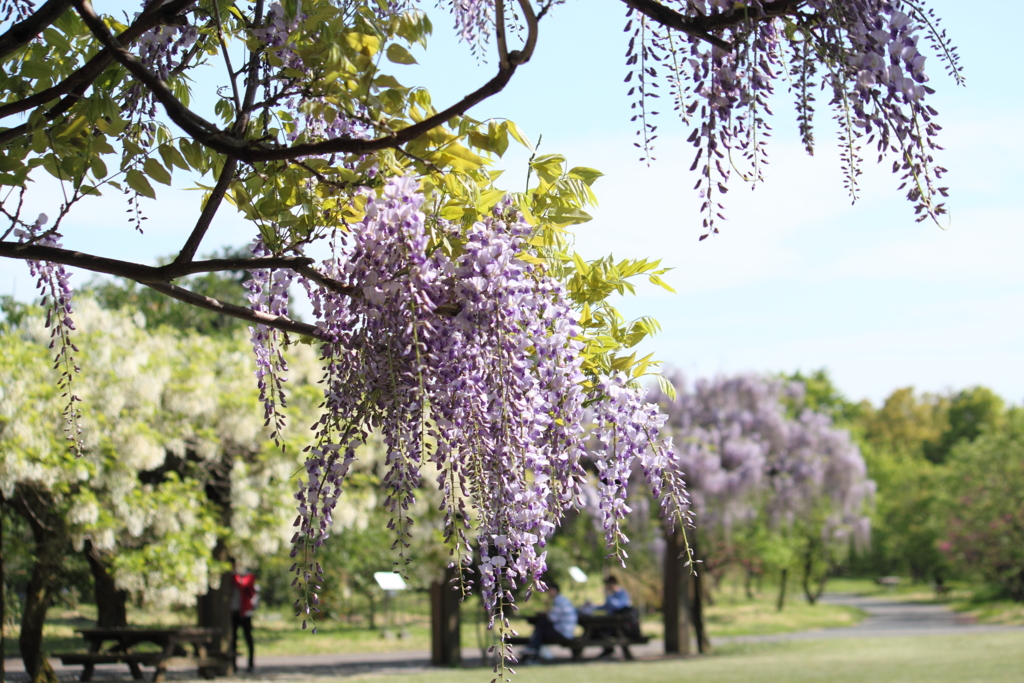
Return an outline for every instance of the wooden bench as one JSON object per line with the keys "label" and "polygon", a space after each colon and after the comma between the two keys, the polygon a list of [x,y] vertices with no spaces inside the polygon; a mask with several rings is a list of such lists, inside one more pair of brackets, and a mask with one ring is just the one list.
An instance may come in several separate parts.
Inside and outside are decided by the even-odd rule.
{"label": "wooden bench", "polygon": [[[647,644],[651,637],[642,635],[629,635],[627,631],[633,622],[630,617],[623,615],[586,615],[580,614],[577,621],[583,628],[583,634],[570,639],[563,639],[553,644],[571,649],[573,661],[578,661],[582,659],[584,649],[588,647],[621,648],[625,660],[634,660],[630,645]],[[515,645],[527,645],[531,640],[527,637],[511,637],[506,642]],[[533,617],[527,617],[527,621],[534,621]]]}
{"label": "wooden bench", "polygon": [[[55,653],[65,665],[82,665],[83,669],[80,680],[84,682],[91,680],[95,665],[123,663],[128,665],[134,680],[144,680],[140,666],[154,666],[153,683],[163,683],[168,666],[196,666],[203,678],[212,678],[215,671],[228,663],[222,655],[209,653],[209,648],[221,634],[215,629],[192,627],[166,628],[127,628],[112,628],[82,629],[78,631],[89,644],[89,651],[85,653]],[[156,652],[137,652],[132,650],[141,643],[154,643],[160,650]],[[189,645],[194,650],[193,654],[187,653]]]}

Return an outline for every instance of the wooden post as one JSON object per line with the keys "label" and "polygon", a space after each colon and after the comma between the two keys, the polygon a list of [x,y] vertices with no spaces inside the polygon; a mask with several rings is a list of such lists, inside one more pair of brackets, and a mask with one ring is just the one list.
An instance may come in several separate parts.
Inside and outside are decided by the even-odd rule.
{"label": "wooden post", "polygon": [[[696,572],[691,576],[690,587],[690,605],[691,609],[690,616],[695,632],[698,650],[699,654],[709,654],[711,650],[711,643],[707,633],[703,612],[704,587],[703,564],[698,564]],[[692,555],[695,559],[700,557],[698,549],[698,534],[695,529],[692,533],[688,533],[687,537]]]}
{"label": "wooden post", "polygon": [[456,576],[455,569],[446,568],[442,580],[433,582],[430,589],[431,605],[432,653],[432,666],[456,667],[461,664],[460,595],[454,588],[452,581]]}
{"label": "wooden post", "polygon": [[[6,518],[5,513],[6,501],[2,494],[0,494],[0,683],[4,683],[5,677],[5,664],[4,660],[5,644],[4,628],[6,621],[5,586],[6,577],[4,563],[3,529],[3,525]],[[3,425],[0,423],[0,432],[3,432]]]}
{"label": "wooden post", "polygon": [[[211,589],[197,600],[198,626],[217,629],[218,634],[209,646],[209,650],[212,655],[222,657],[225,664],[215,668],[215,673],[222,676],[226,675],[231,676],[235,674],[235,654],[232,640],[234,636],[230,601],[233,588],[232,573],[225,573],[221,579],[220,588]],[[226,546],[219,540],[213,552],[215,560],[228,561],[228,552]]]}
{"label": "wooden post", "polygon": [[703,580],[705,579],[698,568],[698,573],[693,576],[690,583],[691,589],[691,617],[696,636],[698,652],[701,654],[709,654],[711,649],[711,644],[706,629],[703,612]]}
{"label": "wooden post", "polygon": [[686,560],[679,556],[683,553],[682,530],[678,528],[671,532],[665,531],[666,544],[663,571],[663,595],[662,606],[664,625],[664,650],[666,654],[690,654],[689,585],[689,567],[684,567]]}

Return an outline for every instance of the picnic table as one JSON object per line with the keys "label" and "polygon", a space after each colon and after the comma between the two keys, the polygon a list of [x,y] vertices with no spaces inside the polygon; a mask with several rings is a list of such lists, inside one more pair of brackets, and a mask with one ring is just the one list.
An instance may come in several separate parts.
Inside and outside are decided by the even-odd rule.
{"label": "picnic table", "polygon": [[[581,660],[584,648],[599,646],[603,648],[613,648],[617,646],[621,648],[625,660],[633,660],[629,645],[649,643],[650,637],[630,632],[631,627],[636,629],[634,617],[623,614],[578,614],[578,624],[583,627],[583,634],[572,638],[562,638],[554,644],[569,648],[572,653],[572,660]],[[529,637],[513,637],[508,639],[509,644],[525,645],[529,643]],[[537,617],[527,616],[526,620],[532,624]]]}
{"label": "picnic table", "polygon": [[[80,680],[85,682],[91,679],[96,664],[123,663],[128,665],[135,680],[144,680],[140,666],[154,666],[153,683],[162,683],[168,666],[183,665],[197,666],[203,678],[212,678],[216,670],[230,663],[226,656],[211,652],[211,648],[223,635],[218,629],[199,627],[144,628],[125,627],[76,629],[88,644],[88,653],[60,653],[56,654],[65,665],[82,664],[83,668]],[[136,651],[137,646],[146,643],[157,645],[157,651]]]}

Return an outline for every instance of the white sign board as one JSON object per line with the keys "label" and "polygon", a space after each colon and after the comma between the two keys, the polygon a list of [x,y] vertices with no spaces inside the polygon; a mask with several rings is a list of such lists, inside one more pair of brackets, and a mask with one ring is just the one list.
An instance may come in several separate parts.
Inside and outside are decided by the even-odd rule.
{"label": "white sign board", "polygon": [[391,572],[374,572],[374,579],[381,589],[388,591],[406,590],[407,586],[401,575]]}
{"label": "white sign board", "polygon": [[588,577],[586,573],[577,566],[571,566],[568,570],[569,575],[575,582],[580,583],[585,583],[588,581]]}

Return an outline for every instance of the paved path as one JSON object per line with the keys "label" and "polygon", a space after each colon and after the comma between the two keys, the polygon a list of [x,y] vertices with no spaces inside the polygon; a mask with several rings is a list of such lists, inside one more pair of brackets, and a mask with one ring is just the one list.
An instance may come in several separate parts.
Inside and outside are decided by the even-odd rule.
{"label": "paved path", "polygon": [[[832,604],[851,606],[864,610],[869,616],[857,626],[761,636],[742,636],[715,638],[713,643],[770,642],[832,638],[967,634],[1006,631],[1024,632],[1024,627],[977,625],[970,617],[953,612],[943,605],[899,601],[883,597],[864,597],[845,594],[825,594],[823,601]],[[429,670],[430,653],[425,651],[394,652],[338,655],[269,656],[257,658],[258,667],[255,674],[239,674],[242,679],[277,681],[316,678],[344,678],[364,674],[415,673]],[[131,681],[126,665],[98,665],[96,669],[96,681]],[[631,649],[638,659],[662,658],[662,642],[657,640],[643,646],[635,646]],[[24,683],[27,679],[20,659],[6,659],[7,678],[14,683]],[[76,681],[82,667],[65,667],[57,660],[51,660],[61,681]],[[177,681],[193,680],[195,676],[194,668],[169,671],[169,679]],[[470,666],[480,662],[480,650],[465,648],[463,652],[464,663]],[[559,661],[569,661],[568,651],[563,648],[553,648]],[[585,654],[597,654],[596,649]]]}
{"label": "paved path", "polygon": [[1024,630],[1022,626],[978,625],[971,616],[951,611],[946,605],[901,601],[884,597],[867,597],[848,594],[825,594],[822,602],[859,608],[867,613],[867,618],[856,626],[761,636],[741,636],[714,639],[715,643],[730,642],[770,642],[792,640],[861,637],[892,637],[926,635],[949,635]]}

